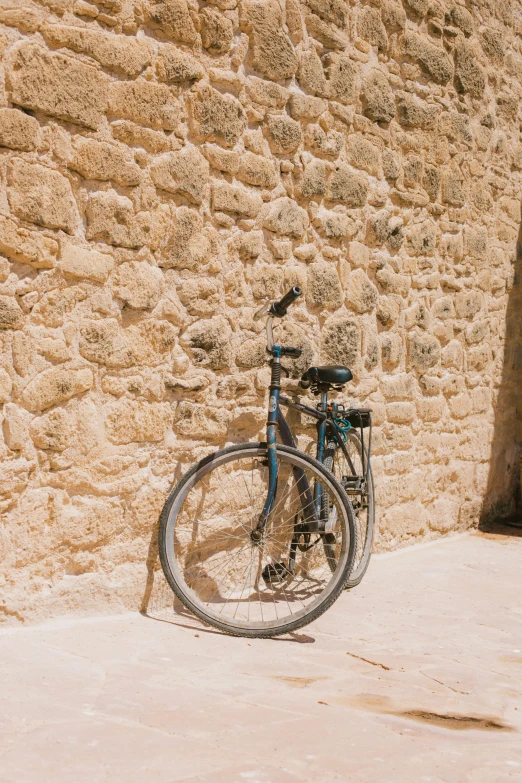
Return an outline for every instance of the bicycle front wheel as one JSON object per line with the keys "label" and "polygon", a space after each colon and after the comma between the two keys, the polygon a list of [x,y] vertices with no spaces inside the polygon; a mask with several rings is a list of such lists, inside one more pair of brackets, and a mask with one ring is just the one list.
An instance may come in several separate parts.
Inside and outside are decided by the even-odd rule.
{"label": "bicycle front wheel", "polygon": [[[350,501],[333,476],[317,461],[293,448],[277,446],[278,479],[275,499],[261,543],[251,539],[251,532],[256,526],[267,496],[268,484],[267,444],[253,443],[230,447],[209,456],[194,466],[181,480],[168,497],[162,513],[159,537],[159,549],[162,566],[170,587],[187,608],[204,621],[228,633],[250,637],[268,637],[296,630],[320,616],[339,596],[353,568],[355,549],[354,519]],[[324,534],[308,532],[306,524],[310,517],[313,489],[318,481],[328,498],[336,528],[328,534],[335,548],[336,567],[331,569],[323,547]]]}

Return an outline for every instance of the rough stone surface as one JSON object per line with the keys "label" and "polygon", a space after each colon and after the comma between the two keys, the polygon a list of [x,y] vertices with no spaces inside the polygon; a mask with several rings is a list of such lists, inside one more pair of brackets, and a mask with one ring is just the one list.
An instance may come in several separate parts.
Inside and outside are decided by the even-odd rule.
{"label": "rough stone surface", "polygon": [[30,164],[21,159],[13,158],[8,175],[8,193],[10,206],[15,215],[29,222],[50,228],[60,228],[72,234],[77,224],[77,214],[76,205],[69,181],[59,172],[40,165]]}
{"label": "rough stone surface", "polygon": [[[351,4],[343,0],[211,0],[104,0],[100,2],[53,0],[21,4],[12,0],[1,9],[3,66],[0,87],[0,398],[2,410],[0,513],[0,598],[24,592],[9,623],[58,592],[57,606],[67,607],[79,572],[94,584],[90,606],[100,609],[110,601],[110,589],[98,587],[111,571],[129,606],[139,605],[139,574],[168,488],[193,461],[225,443],[263,437],[267,389],[263,331],[251,316],[266,298],[274,299],[294,284],[305,293],[278,329],[283,339],[304,349],[299,361],[285,360],[292,379],[315,362],[348,364],[355,377],[342,399],[374,409],[373,465],[377,503],[377,549],[477,525],[479,520],[511,511],[519,489],[521,336],[520,197],[522,186],[520,22],[513,4],[395,0]],[[10,544],[14,530],[24,529],[24,547]],[[304,446],[310,430],[296,428]],[[27,530],[19,520],[40,520]]]}
{"label": "rough stone surface", "polygon": [[40,135],[40,126],[36,119],[16,109],[4,108],[0,110],[0,147],[4,147],[26,151],[32,150],[37,146]]}
{"label": "rough stone surface", "polygon": [[11,87],[10,99],[15,104],[95,129],[100,125],[107,104],[107,79],[98,71],[92,67],[60,54],[52,54],[42,47],[28,41],[23,41],[14,48],[8,61],[8,69]]}

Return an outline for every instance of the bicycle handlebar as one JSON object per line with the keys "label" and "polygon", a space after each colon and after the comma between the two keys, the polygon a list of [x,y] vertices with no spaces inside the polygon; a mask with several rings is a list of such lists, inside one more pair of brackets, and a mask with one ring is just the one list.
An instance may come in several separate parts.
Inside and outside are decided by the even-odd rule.
{"label": "bicycle handlebar", "polygon": [[302,295],[302,289],[298,286],[293,286],[278,302],[274,302],[269,311],[271,315],[281,318],[285,316],[288,308],[296,299]]}

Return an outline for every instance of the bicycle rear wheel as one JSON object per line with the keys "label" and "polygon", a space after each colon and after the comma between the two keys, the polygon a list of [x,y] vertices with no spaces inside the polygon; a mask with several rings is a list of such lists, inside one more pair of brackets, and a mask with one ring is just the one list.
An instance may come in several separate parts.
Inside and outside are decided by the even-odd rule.
{"label": "bicycle rear wheel", "polygon": [[[169,585],[185,606],[204,621],[230,634],[251,637],[268,637],[292,631],[312,621],[324,612],[339,596],[353,567],[355,552],[354,519],[350,501],[333,476],[319,462],[295,449],[284,446],[277,446],[278,481],[275,499],[261,545],[252,540],[250,534],[256,526],[267,495],[268,469],[266,444],[253,443],[226,448],[202,460],[184,476],[168,497],[162,513],[159,537],[159,549],[162,566]],[[303,474],[311,488],[320,483],[331,507],[335,509],[335,569],[330,568],[323,546],[324,535],[305,531],[305,513],[313,498],[303,491]]]}
{"label": "bicycle rear wheel", "polygon": [[[356,550],[353,570],[346,583],[346,588],[356,587],[361,581],[369,565],[375,529],[375,508],[374,489],[372,471],[370,466],[365,494],[350,495],[351,504],[353,508],[355,518],[356,540]],[[347,433],[347,439],[345,444],[350,460],[348,460],[336,441],[332,440],[327,445],[323,462],[326,468],[331,471],[339,483],[350,490],[350,484],[346,479],[352,476],[363,476],[361,439],[358,434],[352,431]],[[335,551],[329,548],[325,541],[325,548],[331,569],[336,567],[336,556]]]}

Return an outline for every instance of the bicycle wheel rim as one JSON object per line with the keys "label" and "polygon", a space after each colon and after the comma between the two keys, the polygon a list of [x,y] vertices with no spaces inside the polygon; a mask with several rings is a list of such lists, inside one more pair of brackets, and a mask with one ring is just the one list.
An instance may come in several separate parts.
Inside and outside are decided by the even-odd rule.
{"label": "bicycle wheel rim", "polygon": [[[227,449],[202,462],[181,481],[171,497],[170,504],[162,523],[162,532],[164,544],[164,557],[162,563],[168,580],[176,594],[188,608],[203,620],[233,633],[262,633],[268,635],[284,632],[286,628],[300,627],[323,612],[323,605],[332,603],[340,592],[346,580],[353,555],[353,521],[346,510],[346,502],[342,489],[321,465],[307,456],[287,447],[278,447],[278,460],[290,467],[296,466],[319,476],[322,482],[326,485],[341,513],[343,531],[336,572],[330,576],[327,584],[319,590],[317,595],[300,609],[281,616],[266,619],[261,612],[261,619],[242,618],[237,613],[233,616],[217,610],[208,602],[201,601],[187,580],[176,550],[176,528],[183,505],[192,490],[201,480],[224,465],[240,460],[266,457],[267,451],[263,444],[247,444],[243,447]],[[283,599],[287,602],[289,586]]]}
{"label": "bicycle wheel rim", "polygon": [[[356,534],[356,549],[353,569],[348,579],[347,586],[354,586],[359,583],[367,569],[371,555],[374,532],[374,505],[373,476],[370,468],[368,472],[367,497],[368,506],[365,510],[359,505],[360,501],[355,498],[352,502]],[[352,471],[341,448],[334,443],[327,467],[334,475],[337,481],[342,484],[343,475],[352,475]],[[356,475],[362,475],[361,441],[357,434],[350,432],[345,444],[351,459]]]}

